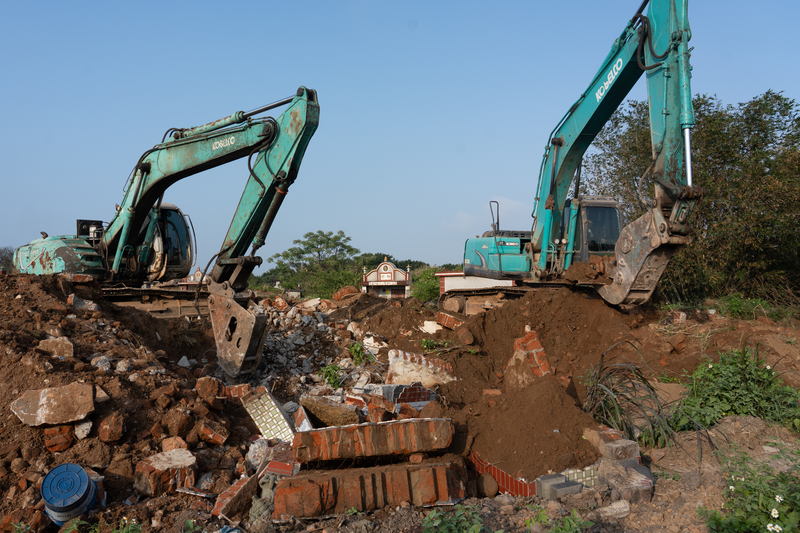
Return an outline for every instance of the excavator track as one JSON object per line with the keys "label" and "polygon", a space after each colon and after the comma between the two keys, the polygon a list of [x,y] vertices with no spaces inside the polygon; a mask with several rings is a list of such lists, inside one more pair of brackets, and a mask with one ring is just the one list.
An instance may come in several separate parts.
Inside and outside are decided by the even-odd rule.
{"label": "excavator track", "polygon": [[197,317],[199,315],[205,318],[209,316],[207,301],[209,294],[207,290],[201,290],[195,304],[196,291],[179,288],[139,288],[123,286],[124,287],[103,287],[102,292],[104,298],[118,306],[131,307],[145,311],[159,318]]}

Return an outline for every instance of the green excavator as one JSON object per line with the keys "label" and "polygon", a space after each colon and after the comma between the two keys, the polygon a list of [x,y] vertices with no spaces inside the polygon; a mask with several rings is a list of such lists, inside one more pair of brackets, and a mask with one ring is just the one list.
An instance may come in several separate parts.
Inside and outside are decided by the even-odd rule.
{"label": "green excavator", "polygon": [[[192,128],[172,128],[165,133],[161,142],[142,154],[129,177],[122,202],[107,225],[98,220],[77,220],[77,235],[50,236],[42,232],[43,237],[17,249],[14,256],[15,269],[24,274],[74,274],[73,279],[94,279],[112,291],[122,286],[133,290],[186,277],[197,259],[191,222],[178,207],[163,201],[165,191],[176,182],[203,171],[238,159],[247,158],[248,176],[242,196],[220,250],[212,259],[214,266],[208,274],[208,309],[217,345],[217,359],[223,370],[231,376],[252,372],[258,366],[267,330],[267,317],[259,307],[250,305],[251,293],[247,289],[247,281],[254,268],[263,262],[255,253],[262,246],[289,187],[295,180],[307,146],[318,125],[319,109],[316,91],[300,86],[295,95],[248,112],[240,111],[222,119]],[[282,105],[288,108],[277,118],[258,116]]]}
{"label": "green excavator", "polygon": [[[496,221],[492,210],[492,230],[466,241],[463,262],[465,276],[474,278],[469,288],[445,292],[439,302],[445,310],[465,312],[471,299],[478,300],[499,292],[508,297],[518,297],[529,288],[547,283],[564,284],[571,265],[588,264],[603,274],[594,279],[582,279],[581,284],[593,285],[608,303],[630,306],[641,304],[649,300],[671,256],[681,247],[690,243],[692,229],[689,219],[695,205],[703,196],[703,189],[693,184],[691,161],[691,130],[695,123],[691,99],[688,0],[650,0],[645,0],[627,24],[587,87],[550,134],[540,170],[531,231],[502,230],[499,226],[499,207]],[[580,166],[585,151],[643,74],[647,81],[653,161],[644,176],[651,175],[656,185],[653,200],[646,203],[646,214],[621,229],[621,209],[615,197],[579,196]],[[568,196],[573,180],[577,182],[572,199]]]}

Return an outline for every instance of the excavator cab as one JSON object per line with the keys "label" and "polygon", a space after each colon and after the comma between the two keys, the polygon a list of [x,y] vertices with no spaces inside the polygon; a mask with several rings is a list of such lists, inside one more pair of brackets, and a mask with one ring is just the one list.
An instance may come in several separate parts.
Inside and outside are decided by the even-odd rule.
{"label": "excavator cab", "polygon": [[146,272],[147,278],[151,281],[167,281],[187,277],[195,263],[196,255],[191,220],[174,204],[162,202],[157,217],[155,207],[147,215],[134,245],[136,260],[129,259],[130,268],[135,270],[137,262]]}
{"label": "excavator cab", "polygon": [[[572,262],[589,262],[589,255],[613,256],[616,243],[619,237],[621,229],[621,220],[619,204],[613,197],[597,196],[580,196],[576,199],[570,199],[566,200],[558,233],[560,243],[573,258],[564,265],[567,269]],[[573,245],[568,246],[571,240]]]}

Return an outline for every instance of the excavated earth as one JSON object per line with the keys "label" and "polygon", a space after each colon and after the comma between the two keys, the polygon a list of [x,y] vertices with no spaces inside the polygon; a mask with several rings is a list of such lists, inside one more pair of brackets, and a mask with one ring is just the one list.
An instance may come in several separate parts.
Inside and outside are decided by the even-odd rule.
{"label": "excavated earth", "polygon": [[[320,369],[333,363],[342,367],[345,390],[366,373],[377,384],[387,376],[389,349],[412,352],[448,362],[458,380],[436,387],[438,415],[454,419],[456,435],[445,457],[468,456],[471,451],[510,474],[531,481],[538,476],[593,464],[599,456],[583,437],[583,429],[595,424],[580,408],[585,394],[583,379],[601,357],[636,363],[651,380],[678,381],[725,350],[755,344],[791,386],[800,386],[800,353],[797,323],[776,324],[761,316],[743,322],[698,310],[658,311],[651,307],[627,315],[607,305],[594,294],[547,287],[474,316],[457,318],[465,323],[460,332],[435,326],[436,312],[416,299],[387,301],[359,293],[339,300],[269,306],[271,329],[259,371],[245,379],[226,381],[266,387],[280,402],[299,402],[302,394],[333,394],[320,378]],[[229,399],[208,409],[194,388],[198,378],[211,375],[226,380],[216,364],[213,336],[207,323],[183,319],[163,320],[103,301],[97,286],[71,284],[56,276],[0,276],[0,516],[7,516],[1,528],[11,531],[27,510],[44,508],[37,484],[52,467],[71,461],[104,475],[108,508],[96,512],[89,522],[100,522],[100,531],[111,531],[123,518],[137,521],[145,531],[183,531],[186,519],[194,519],[209,532],[230,524],[210,515],[212,501],[176,491],[154,498],[141,497],[132,487],[136,463],[162,451],[163,436],[154,427],[170,428],[174,409],[189,409],[192,420],[209,419],[229,430],[223,446],[201,440],[190,424],[179,430],[198,461],[198,475],[208,493],[221,494],[238,478],[257,428],[241,404]],[[555,502],[506,495],[480,499],[475,491],[475,472],[471,470],[470,497],[463,503],[475,506],[489,530],[524,531],[534,504],[543,506],[552,519],[574,510],[595,522],[594,531],[706,531],[697,508],[721,508],[726,481],[709,449],[698,466],[693,435],[686,435],[687,446],[664,450],[642,449],[643,459],[657,476],[652,502],[631,505],[630,514],[616,519],[599,519],[596,510],[611,504],[613,494],[601,486]],[[63,451],[48,451],[43,426],[29,427],[10,408],[27,391],[65,386],[75,382],[92,384],[109,395],[107,401],[95,400],[90,432]],[[420,531],[429,509],[401,506],[359,515],[267,526],[284,530],[327,531]],[[514,351],[514,341],[532,330],[538,334],[552,372],[520,390],[505,386],[505,368]],[[794,435],[756,420],[728,417],[720,425],[727,441],[751,452],[754,460],[767,460],[762,447],[777,440],[792,448],[800,448]],[[377,351],[376,363],[356,368],[348,350],[356,341]],[[69,338],[73,355],[55,355],[42,344],[52,338]],[[100,305],[90,311],[67,303],[70,293]],[[229,517],[244,528],[250,526],[247,515]],[[108,436],[109,421],[117,421],[118,435]]]}

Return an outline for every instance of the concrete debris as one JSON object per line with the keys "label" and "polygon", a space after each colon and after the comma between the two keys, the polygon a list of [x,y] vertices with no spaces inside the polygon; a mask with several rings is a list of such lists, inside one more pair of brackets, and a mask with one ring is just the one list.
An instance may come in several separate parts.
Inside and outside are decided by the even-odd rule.
{"label": "concrete debris", "polygon": [[92,384],[75,382],[62,387],[28,391],[11,404],[11,410],[24,423],[30,426],[39,426],[45,424],[57,425],[82,420],[94,410],[93,393]]}
{"label": "concrete debris", "polygon": [[616,493],[618,499],[626,500],[631,503],[635,503],[650,502],[654,484],[652,479],[645,475],[631,468],[625,468],[620,462],[604,458],[599,461],[598,472],[600,482],[608,485],[610,489]]}
{"label": "concrete debris", "polygon": [[44,339],[39,342],[38,348],[49,353],[54,356],[63,357],[74,357],[74,345],[67,337],[59,337],[55,338]]}
{"label": "concrete debris", "polygon": [[441,360],[399,350],[390,350],[388,355],[390,368],[386,383],[405,383],[420,382],[425,388],[430,388],[453,381],[457,379],[453,374],[453,369],[449,364]]}
{"label": "concrete debris", "polygon": [[320,421],[324,426],[342,426],[360,423],[362,421],[358,407],[344,403],[325,397],[318,397],[305,395],[300,398],[300,405],[313,417]]}
{"label": "concrete debris", "polygon": [[196,457],[188,450],[180,448],[150,456],[137,464],[134,475],[134,488],[141,493],[152,497],[175,490],[180,487],[193,487],[195,482]]}
{"label": "concrete debris", "polygon": [[618,500],[605,507],[600,508],[595,511],[598,516],[603,519],[619,519],[627,517],[631,511],[629,502],[625,500]]}
{"label": "concrete debris", "polygon": [[67,301],[67,305],[77,309],[94,312],[99,310],[99,306],[95,303],[89,300],[85,300],[73,293],[69,295]]}

